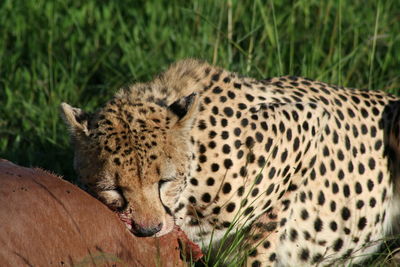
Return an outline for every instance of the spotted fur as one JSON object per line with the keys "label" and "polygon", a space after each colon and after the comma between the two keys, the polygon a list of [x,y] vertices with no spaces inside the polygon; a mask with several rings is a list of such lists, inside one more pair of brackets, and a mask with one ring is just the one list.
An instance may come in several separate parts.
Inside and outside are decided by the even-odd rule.
{"label": "spotted fur", "polygon": [[281,77],[258,81],[194,60],[185,60],[172,65],[167,71],[148,83],[135,84],[119,91],[111,101],[94,114],[89,114],[66,104],[62,104],[65,120],[70,126],[75,146],[75,167],[83,181],[93,193],[111,207],[121,211],[130,230],[139,236],[162,235],[171,231],[174,223],[180,226],[192,240],[201,245],[221,238],[228,228],[249,227],[248,243],[254,244],[246,265],[253,266],[285,265],[296,266],[356,262],[377,249],[381,240],[389,235],[394,225],[398,225],[399,203],[399,98],[382,92],[344,88],[300,77]]}

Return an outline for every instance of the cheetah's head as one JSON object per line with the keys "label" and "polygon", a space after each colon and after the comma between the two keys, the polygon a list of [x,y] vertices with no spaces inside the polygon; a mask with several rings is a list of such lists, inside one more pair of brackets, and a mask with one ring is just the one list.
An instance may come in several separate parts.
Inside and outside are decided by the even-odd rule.
{"label": "cheetah's head", "polygon": [[89,114],[65,103],[61,105],[64,119],[70,127],[73,143],[75,147],[74,167],[83,183],[87,186],[88,190],[112,209],[117,211],[130,230],[137,236],[161,236],[171,231],[174,225],[173,208],[185,186],[192,167],[193,149],[189,131],[193,126],[198,108],[198,97],[195,93],[177,101],[168,106],[144,101],[143,99],[133,99],[116,97],[94,114]]}

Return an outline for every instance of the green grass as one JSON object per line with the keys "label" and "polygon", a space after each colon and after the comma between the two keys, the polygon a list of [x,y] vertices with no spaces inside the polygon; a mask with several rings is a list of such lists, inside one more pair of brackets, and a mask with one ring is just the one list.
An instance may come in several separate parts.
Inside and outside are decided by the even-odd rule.
{"label": "green grass", "polygon": [[39,166],[63,175],[71,181],[75,181],[72,165],[72,153],[66,128],[60,119],[59,104],[64,101],[91,111],[109,99],[120,86],[133,81],[146,81],[178,59],[190,57],[200,58],[234,71],[260,79],[280,75],[298,75],[345,86],[383,90],[400,95],[400,0],[363,1],[325,0],[299,0],[295,1],[261,0],[250,1],[228,0],[181,1],[175,0],[146,1],[54,0],[1,0],[0,5],[0,156],[26,166]]}

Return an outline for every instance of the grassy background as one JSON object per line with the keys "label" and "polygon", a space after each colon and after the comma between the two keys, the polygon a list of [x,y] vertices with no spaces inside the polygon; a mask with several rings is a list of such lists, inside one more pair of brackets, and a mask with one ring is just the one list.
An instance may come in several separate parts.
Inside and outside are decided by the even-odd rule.
{"label": "grassy background", "polygon": [[400,87],[400,1],[347,1],[341,0],[245,1],[227,0],[181,1],[175,0],[143,1],[60,0],[56,1],[34,0],[1,0],[0,8],[0,156],[26,166],[38,166],[57,172],[74,181],[72,166],[72,150],[69,146],[67,131],[60,118],[59,105],[63,100],[91,111],[109,99],[121,85],[135,81],[146,81],[176,60],[188,57],[200,58],[237,72],[259,78],[288,74],[298,75],[346,86],[379,89],[397,94]]}

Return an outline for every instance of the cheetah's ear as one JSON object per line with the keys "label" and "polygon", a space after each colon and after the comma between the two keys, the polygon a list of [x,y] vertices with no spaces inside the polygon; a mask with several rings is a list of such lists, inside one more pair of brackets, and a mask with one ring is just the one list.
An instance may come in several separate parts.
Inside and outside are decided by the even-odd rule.
{"label": "cheetah's ear", "polygon": [[64,121],[66,122],[66,124],[70,126],[71,130],[74,135],[81,133],[88,135],[88,124],[89,114],[85,112],[78,108],[75,108],[66,103],[61,103],[61,109]]}
{"label": "cheetah's ear", "polygon": [[169,114],[171,114],[176,118],[177,118],[175,126],[181,126],[179,127],[185,126],[189,126],[187,127],[191,128],[193,122],[196,116],[195,116],[198,110],[199,102],[199,97],[197,93],[192,93],[190,95],[177,100],[168,107]]}

